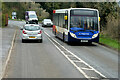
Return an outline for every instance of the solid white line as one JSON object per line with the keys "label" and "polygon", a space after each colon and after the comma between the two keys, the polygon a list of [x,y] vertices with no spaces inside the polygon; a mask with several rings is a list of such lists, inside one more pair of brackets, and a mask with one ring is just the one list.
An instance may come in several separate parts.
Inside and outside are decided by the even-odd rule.
{"label": "solid white line", "polygon": [[[92,69],[101,76],[105,78],[108,78],[101,73],[95,69],[83,60],[70,51],[65,48],[65,47],[60,44],[59,43],[60,46],[64,48],[64,49],[70,53],[75,57],[85,64],[86,65]],[[58,43],[57,40],[56,42]],[[54,39],[54,41],[55,41],[55,40]]]}
{"label": "solid white line", "polygon": [[91,78],[87,76],[85,72],[84,73],[82,69],[79,68],[81,67],[79,67],[71,60],[70,59],[68,56],[67,57],[63,51],[61,51],[61,49],[56,45],[55,45],[53,41],[48,38],[59,51],[71,62],[78,70],[80,72],[86,77],[84,78]]}
{"label": "solid white line", "polygon": [[16,30],[13,37],[10,49],[9,50],[7,58],[5,62],[5,66],[3,68],[2,72],[2,76],[0,78],[1,79],[4,77],[6,68],[7,68],[8,63],[10,59],[12,50],[13,48],[16,35],[17,30]]}
{"label": "solid white line", "polygon": [[83,60],[81,59],[77,56],[71,52],[69,50],[70,53],[80,60],[86,65],[92,69],[101,76],[105,78],[108,78],[105,76],[101,73],[95,69]]}
{"label": "solid white line", "polygon": [[[92,69],[101,76],[105,78],[108,78],[105,76],[101,73],[95,69],[83,60],[70,51],[68,50],[63,46],[55,40],[56,39],[50,38],[54,41],[63,48],[70,53],[75,57],[85,64],[86,65]],[[49,36],[50,37],[50,35],[45,32],[45,34]],[[66,56],[65,53],[64,55]],[[52,41],[52,43],[53,43],[53,42]],[[72,62],[73,62],[73,61],[72,60]],[[88,76],[87,75],[87,77],[88,77]]]}

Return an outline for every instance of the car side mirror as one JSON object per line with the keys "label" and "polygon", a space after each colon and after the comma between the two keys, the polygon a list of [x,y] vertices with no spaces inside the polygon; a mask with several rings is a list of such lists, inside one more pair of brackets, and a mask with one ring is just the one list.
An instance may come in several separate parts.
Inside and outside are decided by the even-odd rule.
{"label": "car side mirror", "polygon": [[19,29],[22,30],[23,30],[23,28]]}

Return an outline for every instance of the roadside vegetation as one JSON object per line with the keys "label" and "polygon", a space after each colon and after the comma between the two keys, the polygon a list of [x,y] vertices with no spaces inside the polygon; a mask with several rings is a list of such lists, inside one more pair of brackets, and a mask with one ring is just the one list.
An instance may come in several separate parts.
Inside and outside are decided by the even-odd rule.
{"label": "roadside vegetation", "polygon": [[36,11],[37,15],[39,19],[39,20],[43,20],[44,18],[48,18],[49,17],[49,13],[47,12],[43,9],[42,9],[40,4],[39,3],[31,2],[3,2],[2,5],[2,19],[3,23],[2,21],[2,26],[5,26],[5,19],[4,19],[6,14],[8,14],[8,17],[11,21],[12,19],[12,12],[16,12],[17,14],[17,19],[15,19],[19,21],[20,20],[25,20],[25,11]]}
{"label": "roadside vegetation", "polygon": [[0,27],[2,27],[2,5],[1,0],[0,1]]}
{"label": "roadside vegetation", "polygon": [[[35,10],[37,13],[38,17],[40,21],[40,22],[45,18],[50,18],[52,19],[53,10],[57,9],[72,8],[70,7],[75,8],[94,8],[99,10],[101,20],[100,23],[100,29],[101,27],[100,35],[103,35],[101,36],[100,37],[100,43],[102,43],[106,45],[110,46],[116,49],[118,49],[118,47],[120,47],[119,43],[120,41],[120,31],[119,33],[120,27],[120,15],[119,17],[120,10],[120,6],[119,8],[118,3],[114,2],[63,2],[65,3],[61,2],[35,2],[37,3],[33,2],[20,2],[22,3],[17,2],[13,2],[9,3],[6,2],[2,3],[2,10],[3,16],[2,14],[3,18],[5,13],[6,15],[6,12],[11,20],[11,14],[13,11],[17,12],[17,18],[20,19],[24,19],[25,11],[30,10]],[[2,22],[4,25],[4,21]],[[4,19],[4,18],[2,19],[3,21]]]}
{"label": "roadside vegetation", "polygon": [[114,49],[116,50],[120,50],[120,44],[117,44],[120,42],[116,39],[114,39],[110,37],[104,35],[100,35],[100,39],[98,40],[100,40],[100,44],[101,44]]}
{"label": "roadside vegetation", "polygon": [[120,18],[119,14],[120,8],[116,2],[72,2],[72,3],[70,2],[64,3],[64,6],[62,2],[60,3],[55,3],[57,2],[51,3],[53,2],[49,3],[43,3],[45,2],[41,3],[40,3],[43,9],[47,9],[45,10],[50,13],[51,16],[53,13],[52,11],[55,9],[57,9],[72,8],[70,7],[75,8],[94,8],[99,10],[101,20],[100,22],[100,26],[101,30],[100,35],[102,35],[104,36],[100,36],[100,43],[105,44],[107,46],[109,46],[118,50],[119,49],[120,51],[120,46],[119,44],[120,40],[120,36],[118,31],[120,30]]}

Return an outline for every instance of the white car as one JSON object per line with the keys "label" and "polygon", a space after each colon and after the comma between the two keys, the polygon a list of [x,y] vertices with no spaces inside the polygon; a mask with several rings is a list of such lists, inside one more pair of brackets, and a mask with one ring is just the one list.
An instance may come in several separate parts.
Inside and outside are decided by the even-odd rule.
{"label": "white car", "polygon": [[42,43],[42,30],[40,26],[36,24],[26,24],[26,26],[25,24],[21,30],[22,30],[22,42],[25,42],[27,40],[37,40]]}
{"label": "white car", "polygon": [[42,26],[53,26],[53,21],[52,23],[51,19],[44,19],[42,22]]}

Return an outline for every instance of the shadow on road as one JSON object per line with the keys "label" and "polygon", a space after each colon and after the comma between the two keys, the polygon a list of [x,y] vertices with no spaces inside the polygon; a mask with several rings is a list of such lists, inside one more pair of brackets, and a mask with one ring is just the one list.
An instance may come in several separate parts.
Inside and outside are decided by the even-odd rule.
{"label": "shadow on road", "polygon": [[[92,43],[87,43],[83,42],[85,43],[81,42],[83,43],[79,42],[71,42],[67,43],[69,42],[64,42],[65,43],[70,46],[98,46]],[[63,42],[63,40],[57,37],[54,37],[62,41]]]}
{"label": "shadow on road", "polygon": [[41,26],[44,28],[52,28],[52,26]]}
{"label": "shadow on road", "polygon": [[73,46],[98,46],[92,43],[83,43],[73,42],[71,43],[67,43],[68,45]]}
{"label": "shadow on road", "polygon": [[[24,43],[41,43],[37,40],[25,40],[27,41],[23,42]],[[21,42],[22,44],[22,41]]]}

